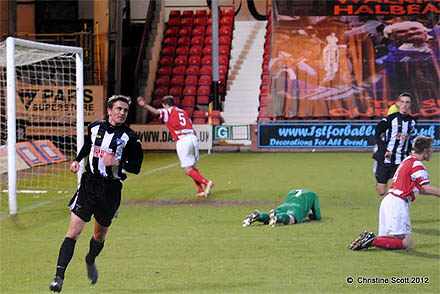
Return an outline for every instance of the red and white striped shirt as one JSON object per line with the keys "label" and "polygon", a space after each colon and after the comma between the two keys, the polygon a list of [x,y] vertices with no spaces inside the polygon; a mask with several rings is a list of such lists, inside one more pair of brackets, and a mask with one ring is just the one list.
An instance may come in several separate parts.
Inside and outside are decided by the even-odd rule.
{"label": "red and white striped shirt", "polygon": [[185,111],[175,106],[171,106],[173,107],[159,109],[160,114],[159,118],[165,123],[171,134],[174,140],[177,141],[181,138],[189,134],[193,134],[195,133],[193,129],[192,122],[188,116]]}
{"label": "red and white striped shirt", "polygon": [[413,156],[408,156],[399,166],[394,175],[390,188],[388,192],[394,196],[399,197],[403,199],[407,199],[409,202],[413,202],[417,196],[422,185],[430,182],[429,176],[427,171],[425,167],[422,162]]}

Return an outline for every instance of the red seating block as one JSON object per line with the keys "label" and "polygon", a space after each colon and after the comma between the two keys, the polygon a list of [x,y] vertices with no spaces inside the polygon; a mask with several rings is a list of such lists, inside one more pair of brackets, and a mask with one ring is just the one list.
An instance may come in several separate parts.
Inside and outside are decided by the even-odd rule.
{"label": "red seating block", "polygon": [[210,36],[205,36],[204,42],[205,46],[208,45],[212,45],[212,37]]}
{"label": "red seating block", "polygon": [[[161,119],[157,118],[153,118],[152,121],[151,121],[147,124],[154,125],[158,125],[163,124],[163,121]],[[158,107],[162,107],[161,105]]]}
{"label": "red seating block", "polygon": [[204,36],[205,32],[205,26],[195,26],[192,31],[192,36]]}
{"label": "red seating block", "polygon": [[198,95],[197,98],[197,104],[204,105],[208,105],[210,101],[209,96],[210,95]]}
{"label": "red seating block", "polygon": [[201,96],[208,95],[209,97],[210,91],[210,87],[208,86],[199,86],[197,90],[197,96]]}
{"label": "red seating block", "polygon": [[219,64],[222,65],[228,65],[229,61],[229,59],[227,55],[219,55]]}
{"label": "red seating block", "polygon": [[174,26],[170,27],[165,31],[165,36],[168,37],[177,37],[178,33],[178,27]]}
{"label": "red seating block", "polygon": [[212,28],[210,23],[210,26],[208,26],[205,32],[205,36],[211,36],[212,34]]}
{"label": "red seating block", "polygon": [[221,26],[225,25],[230,26],[232,26],[233,22],[233,17],[229,16],[222,16],[220,19],[219,25]]}
{"label": "red seating block", "polygon": [[212,65],[212,55],[206,55],[202,57],[201,63],[204,65]]}
{"label": "red seating block", "polygon": [[232,27],[230,26],[221,26],[219,30],[219,35],[222,36],[222,35],[231,36],[232,34]]}
{"label": "red seating block", "polygon": [[178,33],[180,37],[181,36],[191,36],[191,31],[192,33],[191,27],[187,26],[183,27],[181,27]]}
{"label": "red seating block", "polygon": [[228,55],[229,57],[230,51],[230,46],[225,44],[221,45],[219,45],[219,54],[226,55]]}
{"label": "red seating block", "polygon": [[201,26],[206,26],[207,22],[207,18],[205,17],[196,17],[194,20],[194,25]]}
{"label": "red seating block", "polygon": [[184,26],[193,26],[194,22],[193,18],[182,18],[181,21],[181,25]]}
{"label": "red seating block", "polygon": [[226,10],[221,10],[220,15],[223,16],[229,16],[233,17],[234,15],[234,10],[232,9],[224,9]]}
{"label": "red seating block", "polygon": [[212,73],[212,66],[208,65],[203,65],[200,69],[199,74],[204,74],[211,75]]}
{"label": "red seating block", "polygon": [[226,75],[228,70],[227,65],[224,65],[220,64],[219,67],[219,74],[220,76],[224,76]]}
{"label": "red seating block", "polygon": [[207,16],[207,11],[205,10],[196,10],[195,15],[197,17],[203,16]]}
{"label": "red seating block", "polygon": [[182,17],[188,18],[192,18],[194,16],[194,12],[191,10],[184,10],[182,13]]}
{"label": "red seating block", "polygon": [[208,45],[204,47],[203,50],[203,55],[211,55],[212,53],[212,46],[210,45]]}
{"label": "red seating block", "polygon": [[194,106],[182,106],[182,109],[187,113],[188,117],[192,117],[194,109]]}
{"label": "red seating block", "polygon": [[180,17],[181,15],[181,14],[180,10],[171,10],[169,13],[169,18],[171,18]]}

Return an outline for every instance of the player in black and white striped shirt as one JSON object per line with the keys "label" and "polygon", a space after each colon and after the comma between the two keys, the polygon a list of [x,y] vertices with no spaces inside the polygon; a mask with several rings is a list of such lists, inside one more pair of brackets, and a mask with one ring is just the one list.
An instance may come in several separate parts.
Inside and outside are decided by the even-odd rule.
{"label": "player in black and white striped shirt", "polygon": [[409,154],[411,147],[411,137],[416,125],[416,120],[408,114],[411,104],[411,97],[409,93],[401,93],[396,104],[398,105],[399,111],[391,114],[384,118],[377,124],[375,136],[376,140],[376,146],[373,158],[376,160],[374,170],[375,176],[377,181],[376,185],[376,189],[379,195],[383,195],[386,193],[387,183],[390,178],[392,178],[398,166]]}
{"label": "player in black and white striped shirt", "polygon": [[55,276],[50,285],[50,290],[59,293],[62,289],[65,271],[73,255],[76,242],[80,235],[86,223],[90,221],[92,214],[95,220],[94,234],[90,241],[89,251],[85,258],[88,277],[92,284],[96,283],[98,278],[98,272],[95,265],[95,259],[103,249],[105,237],[113,218],[117,215],[121,199],[122,181],[127,178],[125,171],[136,174],[140,172],[143,156],[141,145],[137,134],[125,124],[131,99],[121,95],[116,95],[109,98],[107,108],[108,119],[91,123],[88,128],[88,134],[85,142],[77,157],[73,160],[70,169],[73,173],[77,173],[80,167],[79,162],[84,158],[89,157],[85,172],[81,177],[81,182],[77,191],[69,204],[71,212],[70,224],[65,238],[60,248]]}

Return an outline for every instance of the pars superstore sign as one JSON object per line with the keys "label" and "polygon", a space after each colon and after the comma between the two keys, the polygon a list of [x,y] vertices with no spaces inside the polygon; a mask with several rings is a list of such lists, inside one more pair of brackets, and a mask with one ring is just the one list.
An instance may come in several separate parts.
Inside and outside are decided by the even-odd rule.
{"label": "pars superstore sign", "polygon": [[[376,123],[288,123],[284,124],[258,124],[258,148],[325,148],[323,149],[340,148],[371,149],[375,144],[374,136]],[[435,139],[434,146],[436,149],[440,148],[440,123],[418,123],[413,136],[422,135],[433,137]]]}

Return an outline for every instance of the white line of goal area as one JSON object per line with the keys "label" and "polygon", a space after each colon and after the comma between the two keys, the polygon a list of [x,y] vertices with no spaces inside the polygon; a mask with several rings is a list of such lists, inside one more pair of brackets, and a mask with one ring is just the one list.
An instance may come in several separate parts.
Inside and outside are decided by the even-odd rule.
{"label": "white line of goal area", "polygon": [[[66,195],[68,196],[63,196],[48,200],[40,202],[36,204],[20,209],[20,212],[26,212],[31,211],[42,206],[61,200],[66,199],[72,196],[73,195]],[[179,162],[175,162],[171,164],[149,170],[145,172],[141,174],[145,175],[149,175],[163,170],[177,166],[181,163]],[[48,191],[36,191],[22,190],[24,191],[19,191],[17,192],[26,193],[35,192],[35,194],[40,193],[44,193]],[[10,216],[12,215],[9,214],[5,215],[0,215],[0,221],[12,217]],[[210,154],[205,154],[200,156],[200,158],[202,158],[207,156]]]}

